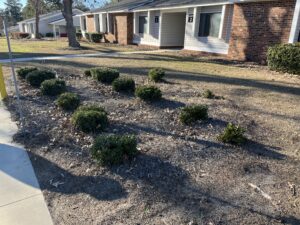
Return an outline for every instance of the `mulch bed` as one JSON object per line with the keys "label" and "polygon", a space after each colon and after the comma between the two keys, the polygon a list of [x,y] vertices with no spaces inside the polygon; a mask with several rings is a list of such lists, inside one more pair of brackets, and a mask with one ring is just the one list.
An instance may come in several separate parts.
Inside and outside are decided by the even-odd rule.
{"label": "mulch bed", "polygon": [[[56,105],[53,97],[42,96],[38,89],[34,89],[24,82],[20,82],[22,109],[24,113],[24,126],[15,136],[15,140],[26,146],[55,224],[232,224],[300,224],[300,199],[295,197],[288,184],[288,180],[299,181],[300,168],[294,160],[286,157],[271,147],[256,141],[256,132],[263,132],[256,125],[254,120],[238,113],[240,108],[230,99],[214,99],[210,100],[199,97],[199,93],[202,89],[201,83],[184,82],[173,80],[157,84],[163,92],[164,100],[151,104],[143,103],[131,95],[118,94],[112,90],[111,86],[100,84],[79,74],[63,73],[58,76],[66,80],[69,91],[78,93],[83,104],[95,103],[104,107],[109,114],[110,126],[104,133],[115,134],[137,134],[139,154],[133,161],[125,161],[121,166],[101,167],[91,159],[89,149],[97,134],[85,134],[75,129],[70,122],[71,113],[61,111]],[[209,105],[209,119],[204,122],[199,122],[191,126],[182,125],[178,119],[180,107],[191,103],[204,103]],[[217,137],[229,122],[239,123],[247,129],[247,138],[252,139],[240,148],[218,142]],[[8,98],[7,105],[12,113],[17,114],[15,98]],[[273,198],[266,199],[259,190],[251,187],[252,182]],[[232,114],[222,114],[222,108],[224,104],[231,106]],[[146,77],[135,76],[137,84],[148,83]]]}

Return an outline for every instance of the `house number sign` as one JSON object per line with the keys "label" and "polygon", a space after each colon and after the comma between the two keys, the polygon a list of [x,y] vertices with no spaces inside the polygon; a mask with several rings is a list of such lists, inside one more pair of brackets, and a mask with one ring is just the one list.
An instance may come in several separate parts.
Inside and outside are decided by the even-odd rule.
{"label": "house number sign", "polygon": [[188,22],[191,23],[193,23],[193,19],[194,15],[193,14],[189,14],[188,18]]}
{"label": "house number sign", "polygon": [[155,23],[159,23],[159,16],[155,16]]}

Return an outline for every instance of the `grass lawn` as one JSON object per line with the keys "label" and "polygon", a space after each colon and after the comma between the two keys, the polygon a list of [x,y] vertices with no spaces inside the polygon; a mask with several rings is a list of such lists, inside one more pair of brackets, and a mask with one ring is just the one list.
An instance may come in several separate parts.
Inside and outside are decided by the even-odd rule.
{"label": "grass lawn", "polygon": [[[138,138],[138,147],[140,154],[132,161],[127,161],[121,166],[101,167],[91,159],[89,149],[97,134],[85,134],[75,129],[70,122],[71,113],[61,111],[55,104],[55,98],[42,96],[39,90],[31,88],[23,81],[19,81],[22,95],[22,106],[25,116],[25,129],[16,135],[15,139],[27,148],[55,224],[215,224],[300,224],[299,168],[300,150],[300,77],[270,72],[264,67],[245,64],[238,64],[198,57],[184,57],[177,53],[128,55],[116,58],[101,57],[69,59],[17,64],[17,66],[36,66],[55,70],[60,78],[66,80],[68,90],[78,94],[84,104],[91,103],[101,105],[107,110],[110,123],[104,134],[135,134]],[[141,102],[132,95],[115,93],[110,85],[103,85],[83,75],[84,70],[97,66],[107,66],[119,69],[122,76],[133,77],[138,85],[153,84],[160,88],[163,94],[163,100],[152,104]],[[209,119],[189,126],[181,124],[178,118],[181,107],[192,104],[204,104],[209,106]],[[216,139],[229,122],[240,125],[246,129],[247,142],[239,147],[221,143]],[[167,71],[164,82],[154,84],[148,81],[147,76],[148,69],[160,66]],[[207,88],[220,98],[206,99],[201,96]],[[15,98],[9,98],[7,104],[12,113],[16,115]],[[5,74],[9,76],[9,67],[4,67]],[[260,189],[256,189],[252,186],[257,185]]]}
{"label": "grass lawn", "polygon": [[[120,46],[109,44],[98,44],[86,42],[84,41],[80,42],[82,49],[79,50],[69,49],[67,39],[62,38],[55,40],[29,40],[25,39],[23,40],[19,40],[11,39],[11,45],[14,57],[17,58],[26,57],[58,55],[73,54],[93,53],[100,52],[126,51],[132,51],[137,49],[136,45],[127,47],[125,46]],[[0,37],[0,59],[4,59],[8,58],[7,50],[8,51],[6,39],[4,37]]]}

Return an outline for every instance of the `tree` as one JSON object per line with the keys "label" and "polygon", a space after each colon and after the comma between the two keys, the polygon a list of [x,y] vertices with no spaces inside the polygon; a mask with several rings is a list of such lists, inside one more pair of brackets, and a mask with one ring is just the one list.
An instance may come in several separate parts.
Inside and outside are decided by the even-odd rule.
{"label": "tree", "polygon": [[73,24],[73,14],[72,10],[73,4],[74,3],[73,0],[46,0],[50,3],[54,5],[55,5],[61,9],[64,19],[65,17],[66,23],[66,28],[68,40],[69,47],[76,47],[74,48],[80,47],[80,45],[76,38],[76,32],[75,28]]}
{"label": "tree", "polygon": [[39,29],[40,12],[40,0],[34,0],[34,4],[35,18],[35,32],[34,32],[35,34],[34,35],[36,39],[39,39],[40,38]]}
{"label": "tree", "polygon": [[[32,18],[35,16],[35,1],[33,0],[27,0],[26,5],[23,7],[22,12],[23,19],[27,19]],[[40,6],[39,8],[40,14],[43,14],[51,12],[60,9],[57,7],[55,7],[55,5],[45,2],[45,0],[40,0]]]}
{"label": "tree", "polygon": [[5,14],[8,19],[8,25],[11,26],[18,24],[16,23],[22,20],[22,16],[21,12],[22,4],[21,5],[20,0],[6,0],[6,2],[4,3],[6,6],[5,10]]}

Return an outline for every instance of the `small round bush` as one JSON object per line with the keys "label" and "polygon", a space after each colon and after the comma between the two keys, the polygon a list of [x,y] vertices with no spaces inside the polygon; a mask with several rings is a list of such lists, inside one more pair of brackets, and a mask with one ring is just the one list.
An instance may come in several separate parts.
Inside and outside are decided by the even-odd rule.
{"label": "small round bush", "polygon": [[204,91],[202,96],[205,98],[211,99],[215,98],[215,96],[213,92],[210,90],[208,89]]}
{"label": "small round bush", "polygon": [[91,75],[91,71],[89,70],[85,70],[84,73],[85,76],[90,77]]}
{"label": "small round bush", "polygon": [[72,122],[76,127],[84,132],[88,133],[91,132],[96,132],[103,131],[108,125],[108,120],[107,113],[101,108],[96,108],[96,106],[86,106],[84,107],[79,107],[73,115],[72,118]]}
{"label": "small round bush", "polygon": [[140,86],[136,88],[135,94],[136,96],[145,101],[156,101],[161,99],[162,95],[161,90],[158,88],[154,86]]}
{"label": "small round bush", "polygon": [[154,68],[150,70],[148,74],[150,80],[155,81],[153,82],[158,82],[162,80],[162,79],[165,75],[165,71],[161,68]]}
{"label": "small round bush", "polygon": [[36,87],[40,87],[41,83],[46,80],[53,79],[55,78],[55,73],[51,71],[45,70],[35,70],[27,74],[26,79],[26,80],[31,86]]}
{"label": "small round bush", "polygon": [[51,80],[46,80],[41,83],[41,92],[45,95],[55,96],[60,94],[66,91],[66,84],[64,80],[56,79],[49,79]]}
{"label": "small round bush", "polygon": [[99,164],[104,165],[113,165],[122,163],[125,158],[129,158],[130,159],[135,156],[138,152],[137,147],[137,141],[135,136],[131,135],[101,135],[96,138],[92,147],[91,148],[91,152],[92,156]]}
{"label": "small round bush", "polygon": [[71,93],[63,93],[58,97],[57,102],[56,100],[58,106],[65,110],[69,111],[74,110],[79,106],[80,102],[79,96],[77,94]]}
{"label": "small round bush", "polygon": [[245,142],[246,140],[245,136],[244,138],[245,129],[244,129],[239,126],[237,126],[231,123],[229,123],[223,132],[218,138],[221,141],[225,143],[236,144],[234,145],[239,145]]}
{"label": "small round bush", "polygon": [[33,72],[31,71],[35,71],[38,69],[35,67],[24,67],[22,68],[21,68],[16,71],[18,76],[19,77],[23,79],[25,79],[28,73]]}
{"label": "small round bush", "polygon": [[272,70],[283,72],[287,72],[292,74],[296,74],[300,75],[300,45],[298,44],[279,44],[281,45],[276,45],[268,49],[267,58],[269,68]]}
{"label": "small round bush", "polygon": [[100,67],[98,68],[94,68],[90,70],[93,78],[103,83],[106,83],[111,84],[113,81],[119,77],[119,71],[116,69],[109,68],[105,67]]}
{"label": "small round bush", "polygon": [[190,124],[199,120],[204,120],[208,118],[208,107],[205,105],[190,105],[192,106],[187,106],[182,109],[179,117],[180,121],[184,124]]}
{"label": "small round bush", "polygon": [[114,90],[118,92],[134,92],[135,88],[135,81],[131,78],[117,78],[117,79],[113,81],[112,85],[113,89]]}

